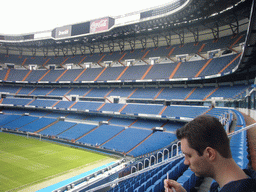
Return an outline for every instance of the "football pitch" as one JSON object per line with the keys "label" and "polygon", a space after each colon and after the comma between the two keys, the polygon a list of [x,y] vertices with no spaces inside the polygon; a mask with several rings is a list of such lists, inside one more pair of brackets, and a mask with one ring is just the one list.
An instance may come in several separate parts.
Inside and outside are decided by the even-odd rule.
{"label": "football pitch", "polygon": [[36,139],[30,138],[29,139],[23,136],[19,136],[11,134],[0,132],[0,192],[8,191],[14,189],[21,188],[26,185],[37,183],[44,180],[49,177],[61,174],[69,170],[73,169],[93,163],[97,161],[102,160],[108,157],[104,155],[87,151],[80,149],[74,148],[44,141],[40,141]]}

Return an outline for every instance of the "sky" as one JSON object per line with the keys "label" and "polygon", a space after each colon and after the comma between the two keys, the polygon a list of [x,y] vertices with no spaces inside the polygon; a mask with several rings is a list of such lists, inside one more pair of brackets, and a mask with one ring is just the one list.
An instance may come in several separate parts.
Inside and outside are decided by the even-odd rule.
{"label": "sky", "polygon": [[83,0],[11,0],[1,0],[0,23],[0,34],[9,35],[15,35],[31,33],[45,31],[54,29],[54,28],[66,25],[71,24],[79,23],[108,16],[117,16],[136,11],[142,10],[156,6],[163,5],[172,1],[172,0],[143,1],[141,0],[94,0],[89,1]]}

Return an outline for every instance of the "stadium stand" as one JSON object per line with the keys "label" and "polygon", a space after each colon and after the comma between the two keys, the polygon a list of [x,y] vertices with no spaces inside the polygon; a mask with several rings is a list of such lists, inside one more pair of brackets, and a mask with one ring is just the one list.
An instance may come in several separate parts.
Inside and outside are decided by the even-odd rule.
{"label": "stadium stand", "polygon": [[[151,65],[137,65],[126,67],[121,66],[115,67],[93,68],[89,68],[85,70],[79,69],[73,69],[65,70],[61,69],[51,70],[36,70],[28,71],[30,70],[13,69],[5,70],[6,74],[2,71],[3,80],[8,81],[25,81],[32,82],[45,81],[54,82],[79,81],[101,81],[124,80],[136,80],[151,79],[155,80],[160,79],[168,79],[191,78],[196,77],[199,72],[201,77],[222,73],[229,72],[237,66],[239,59],[238,59],[241,54],[231,54],[233,55],[224,56],[207,60],[189,61],[183,62],[167,63]],[[202,69],[206,63],[208,65],[203,69]],[[194,68],[190,68],[191,65]]]}

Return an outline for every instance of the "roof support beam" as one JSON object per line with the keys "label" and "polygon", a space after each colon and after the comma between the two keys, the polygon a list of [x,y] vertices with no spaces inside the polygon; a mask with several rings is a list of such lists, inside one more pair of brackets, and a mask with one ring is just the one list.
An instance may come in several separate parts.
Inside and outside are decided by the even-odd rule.
{"label": "roof support beam", "polygon": [[135,49],[135,38],[131,39],[128,40],[131,50],[132,51],[136,50]]}
{"label": "roof support beam", "polygon": [[140,40],[143,50],[145,50],[147,45],[147,38],[145,37],[141,38]]}
{"label": "roof support beam", "polygon": [[204,27],[209,28],[212,32],[212,33],[214,40],[220,39],[219,38],[219,31],[220,33],[219,29],[219,25],[218,22],[220,21],[217,21],[212,24],[207,26],[207,24],[205,23],[201,25],[206,26]]}
{"label": "roof support beam", "polygon": [[81,55],[85,55],[86,51],[86,46],[82,44],[80,44],[79,46],[80,52],[83,54]]}
{"label": "roof support beam", "polygon": [[77,52],[77,46],[71,46],[72,57],[73,55],[74,57]]}
{"label": "roof support beam", "polygon": [[89,47],[90,54],[93,55],[95,51],[95,45],[93,44],[89,44],[88,48]]}
{"label": "roof support beam", "polygon": [[182,45],[184,45],[185,40],[184,36],[185,37],[184,33],[184,29],[179,30],[181,31],[172,31],[175,33],[179,36],[181,46]]}
{"label": "roof support beam", "polygon": [[18,48],[19,52],[19,55],[22,56],[23,52],[23,50],[20,46],[20,48]]}
{"label": "roof support beam", "polygon": [[199,41],[199,32],[198,28],[192,29],[194,28],[188,28],[186,29],[192,33],[194,37],[195,43],[196,45]]}
{"label": "roof support beam", "polygon": [[108,42],[108,46],[110,53],[113,53],[114,51],[114,42],[115,41],[111,40]]}
{"label": "roof support beam", "polygon": [[169,33],[165,35],[165,38],[167,46],[170,47],[171,45],[171,33]]}
{"label": "roof support beam", "polygon": [[65,58],[66,55],[67,57],[68,52],[68,48],[66,47],[62,47],[62,52]]}
{"label": "roof support beam", "polygon": [[37,49],[36,48],[32,48],[31,53],[32,51],[32,57],[35,57],[36,55],[36,51]]}
{"label": "roof support beam", "polygon": [[232,32],[234,36],[238,34],[239,32],[239,24],[238,19],[234,13],[233,17],[230,17],[229,20],[229,25]]}
{"label": "roof support beam", "polygon": [[118,41],[118,45],[121,53],[124,52],[124,39],[122,39]]}
{"label": "roof support beam", "polygon": [[59,47],[54,47],[53,50],[55,57],[58,57],[59,55],[59,50],[60,52]]}
{"label": "roof support beam", "polygon": [[153,36],[152,40],[153,38],[154,48],[158,48],[159,38],[159,36],[157,34],[156,36]]}
{"label": "roof support beam", "polygon": [[48,47],[43,47],[43,53],[44,57],[48,57]]}
{"label": "roof support beam", "polygon": [[98,47],[100,54],[104,53],[105,47],[105,46],[103,42],[102,37],[98,43]]}

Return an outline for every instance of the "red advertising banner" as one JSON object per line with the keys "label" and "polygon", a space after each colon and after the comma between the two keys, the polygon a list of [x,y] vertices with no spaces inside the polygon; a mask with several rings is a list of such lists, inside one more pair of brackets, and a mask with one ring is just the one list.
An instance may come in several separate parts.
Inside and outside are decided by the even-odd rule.
{"label": "red advertising banner", "polygon": [[90,26],[90,33],[100,32],[103,31],[108,30],[109,26],[109,18],[104,18],[102,19],[91,21]]}

